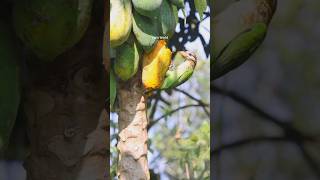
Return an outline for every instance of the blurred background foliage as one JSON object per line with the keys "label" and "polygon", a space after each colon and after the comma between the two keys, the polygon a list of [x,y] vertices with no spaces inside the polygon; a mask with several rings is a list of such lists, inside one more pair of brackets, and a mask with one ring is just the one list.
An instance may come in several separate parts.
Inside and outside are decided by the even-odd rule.
{"label": "blurred background foliage", "polygon": [[[196,69],[193,75],[187,82],[175,89],[168,91],[161,91],[155,92],[148,100],[149,132],[149,150],[148,157],[151,175],[151,179],[159,179],[163,180],[170,179],[210,179],[210,124],[209,120],[210,82],[210,69],[209,65],[210,53],[210,10],[209,6],[201,7],[199,1],[187,0],[185,2],[186,18],[184,18],[183,12],[179,10],[179,23],[176,28],[176,32],[170,41],[169,46],[175,55],[176,51],[187,50],[197,53],[198,61]],[[110,130],[111,142],[110,147],[111,157],[110,161],[111,167],[111,176],[116,177],[117,159],[117,114],[112,112],[111,117]],[[206,9],[203,15],[202,19],[197,11],[198,7]],[[174,56],[174,62],[180,60],[178,56]],[[199,3],[196,6],[194,2]]]}
{"label": "blurred background foliage", "polygon": [[[3,151],[0,151],[0,180],[22,180],[26,179],[26,173],[23,167],[23,161],[26,157],[28,153],[29,143],[27,138],[26,127],[26,121],[25,116],[21,108],[19,108],[15,124],[11,132],[9,143],[6,149],[3,149]],[[12,8],[12,1],[4,0],[0,0],[0,21],[9,25],[12,26],[11,22]],[[19,54],[22,48],[17,44],[19,38],[15,37],[17,48],[13,50],[20,58]],[[10,27],[0,27],[1,28],[14,28]]]}
{"label": "blurred background foliage", "polygon": [[[212,178],[227,180],[302,180],[320,179],[320,123],[319,119],[320,115],[319,107],[320,103],[320,55],[319,50],[320,34],[320,1],[314,0],[279,0],[277,10],[270,25],[267,37],[262,45],[258,50],[246,63],[215,82],[211,102],[213,106],[212,121],[214,128],[212,142],[214,146],[212,153]],[[219,7],[214,7],[214,13],[223,11],[223,8],[232,0],[228,0]]]}

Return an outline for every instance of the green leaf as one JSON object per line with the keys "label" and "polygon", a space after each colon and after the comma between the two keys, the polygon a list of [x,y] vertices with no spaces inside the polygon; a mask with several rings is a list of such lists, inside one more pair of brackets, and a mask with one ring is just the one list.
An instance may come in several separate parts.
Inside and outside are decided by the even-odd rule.
{"label": "green leaf", "polygon": [[196,10],[197,10],[200,16],[200,20],[202,21],[203,17],[203,13],[204,13],[207,7],[207,1],[205,0],[195,0],[194,2]]}
{"label": "green leaf", "polygon": [[173,10],[173,15],[174,13],[176,23],[178,23],[179,22],[178,11],[177,7],[173,5],[171,5]]}

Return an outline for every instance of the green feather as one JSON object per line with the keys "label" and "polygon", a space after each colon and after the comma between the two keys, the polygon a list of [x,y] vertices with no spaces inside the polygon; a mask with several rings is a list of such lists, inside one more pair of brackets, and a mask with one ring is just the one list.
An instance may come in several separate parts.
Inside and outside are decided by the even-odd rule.
{"label": "green feather", "polygon": [[267,29],[267,25],[263,23],[256,23],[252,28],[242,32],[229,42],[213,60],[213,65],[211,71],[211,78],[216,79],[220,77],[244,63],[255,51],[263,41],[266,35]]}
{"label": "green feather", "polygon": [[177,78],[177,71],[175,70],[168,70],[166,74],[166,76],[161,88],[162,89],[170,89],[170,87],[172,87],[174,85],[175,81]]}
{"label": "green feather", "polygon": [[177,87],[185,82],[191,77],[193,73],[193,69],[188,69],[180,75],[176,84],[175,83],[175,87]]}
{"label": "green feather", "polygon": [[167,71],[166,77],[163,84],[162,85],[161,89],[163,90],[166,89],[171,89],[177,87],[185,82],[192,76],[194,69],[187,61],[185,61],[176,68],[177,69]]}

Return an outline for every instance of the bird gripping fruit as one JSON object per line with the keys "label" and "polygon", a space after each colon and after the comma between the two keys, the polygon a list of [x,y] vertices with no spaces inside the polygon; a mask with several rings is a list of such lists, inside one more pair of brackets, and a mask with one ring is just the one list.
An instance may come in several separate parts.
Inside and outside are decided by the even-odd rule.
{"label": "bird gripping fruit", "polygon": [[175,88],[187,81],[192,75],[194,71],[195,67],[197,63],[197,57],[195,54],[188,51],[179,51],[178,53],[182,55],[182,56],[185,60],[175,68],[170,69],[166,72],[166,76],[164,81],[161,87],[162,90]]}

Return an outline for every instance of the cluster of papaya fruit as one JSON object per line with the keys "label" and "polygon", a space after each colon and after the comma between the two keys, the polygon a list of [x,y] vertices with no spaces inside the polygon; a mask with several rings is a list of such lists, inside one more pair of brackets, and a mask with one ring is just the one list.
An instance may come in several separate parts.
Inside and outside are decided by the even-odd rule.
{"label": "cluster of papaya fruit", "polygon": [[[14,1],[1,1],[0,6],[0,71],[0,151],[4,150],[7,144],[17,116],[18,109],[20,102],[21,90],[20,65],[22,56],[18,54],[23,50],[33,53],[28,53],[35,59],[43,60],[41,62],[46,62],[54,60],[59,55],[66,51],[80,41],[88,26],[91,15],[91,10],[93,6],[93,0],[74,0],[70,1],[60,0],[16,0]],[[23,45],[21,49],[18,39],[20,39]]]}
{"label": "cluster of papaya fruit", "polygon": [[[186,79],[182,80],[178,78],[184,73],[180,70],[178,75],[178,68],[174,70],[170,69],[172,52],[166,45],[174,33],[178,19],[178,10],[184,8],[184,0],[156,0],[152,1],[148,0],[110,0],[110,34],[111,56],[113,53],[115,59],[112,64],[112,68],[110,78],[110,108],[112,109],[116,96],[117,80],[123,81],[127,81],[133,77],[142,65],[142,82],[146,92],[148,92],[159,89],[168,89],[183,83]],[[190,57],[193,61],[193,65],[191,73],[188,73],[188,79],[191,75],[196,63],[196,59],[195,55],[191,53],[181,52],[181,55],[185,58]]]}

